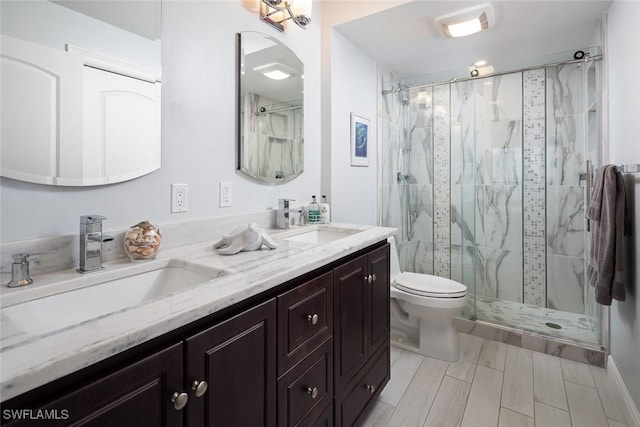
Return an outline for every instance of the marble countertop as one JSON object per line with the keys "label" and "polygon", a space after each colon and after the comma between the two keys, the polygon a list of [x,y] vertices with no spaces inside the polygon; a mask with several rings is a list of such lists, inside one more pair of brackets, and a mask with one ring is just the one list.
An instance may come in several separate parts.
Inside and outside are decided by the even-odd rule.
{"label": "marble countertop", "polygon": [[[155,260],[135,263],[122,259],[107,262],[103,271],[82,275],[72,270],[34,276],[34,284],[18,289],[3,286],[0,290],[0,313],[3,317],[0,329],[0,399],[4,401],[93,364],[251,297],[387,238],[397,231],[392,228],[338,224],[324,226],[309,226],[294,230],[274,230],[270,233],[280,246],[276,250],[265,249],[225,256],[216,253],[212,242],[186,246],[160,252]],[[76,324],[43,333],[35,332],[12,321],[5,316],[4,309],[25,302],[93,285],[168,265],[181,266],[219,276],[212,280]],[[345,233],[345,237],[321,245],[282,239],[291,235],[315,229],[326,229]],[[47,313],[37,313],[46,321]]]}

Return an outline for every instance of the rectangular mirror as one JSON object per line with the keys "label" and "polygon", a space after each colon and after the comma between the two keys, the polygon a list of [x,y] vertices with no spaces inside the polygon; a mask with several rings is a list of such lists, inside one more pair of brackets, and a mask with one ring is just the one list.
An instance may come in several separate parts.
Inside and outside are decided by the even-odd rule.
{"label": "rectangular mirror", "polygon": [[0,66],[1,116],[1,145],[0,176],[35,183],[66,186],[104,185],[129,180],[149,173],[160,168],[161,156],[160,111],[160,81],[161,67],[160,30],[161,0],[125,1],[52,1],[40,0],[22,1],[4,0],[0,2],[1,60]]}
{"label": "rectangular mirror", "polygon": [[302,174],[304,167],[304,119],[303,104],[304,68],[301,60],[281,42],[274,38],[258,32],[243,32],[238,35],[238,159],[237,168],[247,175],[259,181],[274,184],[287,182]]}

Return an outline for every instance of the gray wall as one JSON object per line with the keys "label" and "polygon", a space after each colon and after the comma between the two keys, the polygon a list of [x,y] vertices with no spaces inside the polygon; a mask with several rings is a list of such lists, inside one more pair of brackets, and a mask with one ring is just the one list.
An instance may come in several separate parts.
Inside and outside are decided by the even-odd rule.
{"label": "gray wall", "polygon": [[[613,1],[608,13],[608,33],[609,99],[610,105],[609,120],[610,162],[615,164],[640,163],[640,126],[638,100],[640,96],[640,81],[637,72],[640,68],[640,59],[638,45],[640,38],[640,3],[629,1]],[[623,302],[613,302],[611,310],[611,355],[637,407],[640,407],[640,296],[638,291],[640,286],[640,173],[626,176],[627,191],[633,217],[633,236],[627,239],[627,300]]]}

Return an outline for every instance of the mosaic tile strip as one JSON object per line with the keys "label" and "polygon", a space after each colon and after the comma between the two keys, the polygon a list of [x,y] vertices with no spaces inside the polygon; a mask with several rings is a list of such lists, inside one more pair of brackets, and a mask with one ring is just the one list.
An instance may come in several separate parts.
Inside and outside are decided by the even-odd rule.
{"label": "mosaic tile strip", "polygon": [[450,207],[450,163],[450,84],[433,87],[434,105],[434,134],[433,138],[434,144],[434,270],[435,275],[449,278],[451,273],[451,230]]}
{"label": "mosaic tile strip", "polygon": [[524,266],[524,303],[546,307],[546,193],[545,187],[546,181],[545,158],[546,131],[545,120],[545,69],[523,71],[523,191],[526,196],[523,200]]}

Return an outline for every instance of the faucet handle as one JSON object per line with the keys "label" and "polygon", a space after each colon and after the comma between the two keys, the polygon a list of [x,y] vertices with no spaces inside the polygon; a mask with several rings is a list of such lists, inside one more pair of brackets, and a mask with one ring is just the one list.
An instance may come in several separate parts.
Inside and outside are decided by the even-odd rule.
{"label": "faucet handle", "polygon": [[18,253],[12,255],[14,264],[28,264],[28,259],[30,255],[27,253]]}
{"label": "faucet handle", "polygon": [[282,198],[278,200],[279,207],[285,209],[289,209],[289,202],[295,201],[297,199],[294,199]]}
{"label": "faucet handle", "polygon": [[107,218],[101,215],[95,214],[90,214],[88,215],[84,215],[80,217],[80,222],[84,224],[88,224],[100,222],[107,219]]}

